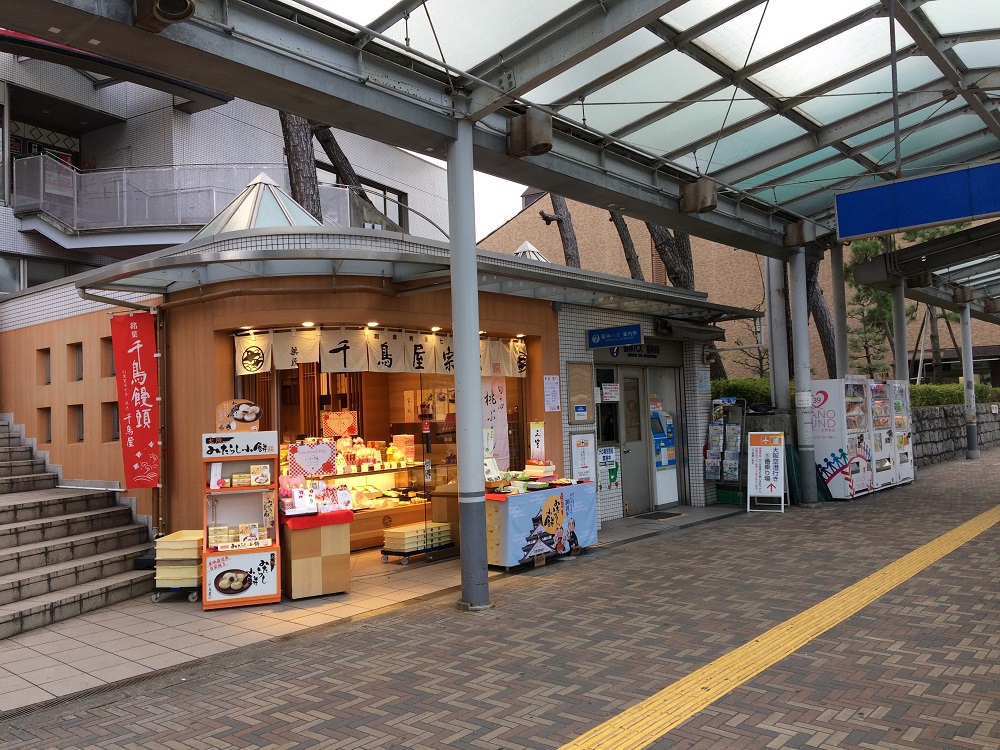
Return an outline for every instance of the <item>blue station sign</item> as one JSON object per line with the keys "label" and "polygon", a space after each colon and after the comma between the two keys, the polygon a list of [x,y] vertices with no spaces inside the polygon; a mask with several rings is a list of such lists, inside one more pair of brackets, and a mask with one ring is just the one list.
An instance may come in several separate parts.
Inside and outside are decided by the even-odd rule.
{"label": "blue station sign", "polygon": [[622,326],[600,329],[592,329],[587,331],[587,345],[589,349],[639,344],[643,342],[641,324],[634,325]]}

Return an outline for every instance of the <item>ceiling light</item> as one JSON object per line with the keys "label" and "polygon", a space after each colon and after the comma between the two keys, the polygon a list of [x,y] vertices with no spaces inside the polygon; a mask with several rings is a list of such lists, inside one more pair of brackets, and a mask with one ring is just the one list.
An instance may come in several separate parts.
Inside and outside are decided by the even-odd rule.
{"label": "ceiling light", "polygon": [[432,326],[431,329],[432,332],[437,332],[441,330],[441,327],[439,326]]}
{"label": "ceiling light", "polygon": [[487,332],[484,330],[480,330],[479,333],[481,335],[483,335]]}
{"label": "ceiling light", "polygon": [[372,328],[376,327],[379,325],[377,321],[372,321],[367,323],[367,327]]}
{"label": "ceiling light", "polygon": [[249,325],[242,325],[244,326],[240,326],[241,330],[252,330],[253,327]]}
{"label": "ceiling light", "polygon": [[315,326],[315,323],[312,321],[304,321],[302,324],[303,327],[310,328]]}
{"label": "ceiling light", "polygon": [[101,44],[101,40],[95,39],[94,40],[93,38],[89,40],[89,44],[94,45],[92,46],[97,46]]}
{"label": "ceiling light", "polygon": [[54,27],[49,27],[48,31],[53,34],[57,34],[61,33],[61,28],[52,26]]}
{"label": "ceiling light", "polygon": [[521,333],[516,334],[517,339],[518,338],[524,338],[525,336],[525,334]]}

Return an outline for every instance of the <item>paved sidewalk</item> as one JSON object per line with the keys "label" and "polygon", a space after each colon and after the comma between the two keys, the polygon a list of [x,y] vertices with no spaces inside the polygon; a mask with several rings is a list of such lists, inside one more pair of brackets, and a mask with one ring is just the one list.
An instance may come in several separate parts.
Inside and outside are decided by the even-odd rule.
{"label": "paved sidewalk", "polygon": [[[490,581],[496,608],[484,613],[458,613],[453,593],[421,600],[367,617],[338,621],[221,653],[119,686],[112,686],[0,723],[0,746],[7,748],[429,748],[556,748],[673,682],[997,504],[1000,451],[990,451],[978,462],[958,461],[922,469],[917,484],[876,494],[854,503],[829,503],[817,511],[793,509],[784,514],[741,514],[664,533],[667,521],[631,528],[631,536],[655,535],[630,543],[617,543],[610,528],[598,548],[585,555]],[[1000,698],[996,689],[1000,619],[1000,528],[994,526],[651,744],[654,748],[1000,748]]]}

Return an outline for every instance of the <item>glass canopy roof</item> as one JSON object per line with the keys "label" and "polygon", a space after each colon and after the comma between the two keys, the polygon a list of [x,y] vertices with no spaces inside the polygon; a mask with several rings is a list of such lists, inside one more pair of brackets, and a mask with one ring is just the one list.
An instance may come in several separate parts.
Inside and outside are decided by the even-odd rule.
{"label": "glass canopy roof", "polygon": [[[1000,157],[1000,2],[993,0],[838,0],[824,3],[801,0],[422,0],[287,0],[281,4],[331,20],[358,35],[368,52],[381,47],[438,73],[441,81],[470,95],[473,119],[482,120],[493,111],[513,116],[534,105],[552,112],[558,131],[625,148],[685,174],[710,176],[735,195],[746,195],[831,226],[834,193],[896,177],[910,177]],[[890,12],[895,15],[894,43],[890,33]]]}

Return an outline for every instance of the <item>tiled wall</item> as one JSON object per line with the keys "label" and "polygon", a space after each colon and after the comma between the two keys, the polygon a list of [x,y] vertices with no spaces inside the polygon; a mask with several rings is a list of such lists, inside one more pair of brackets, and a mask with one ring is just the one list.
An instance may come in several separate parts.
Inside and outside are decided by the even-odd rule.
{"label": "tiled wall", "polygon": [[[73,283],[58,281],[36,287],[14,295],[0,297],[0,333],[50,321],[68,318],[100,310],[111,310],[108,306],[101,303],[83,299],[79,296]],[[149,295],[105,293],[110,297],[135,302],[140,302]]]}

